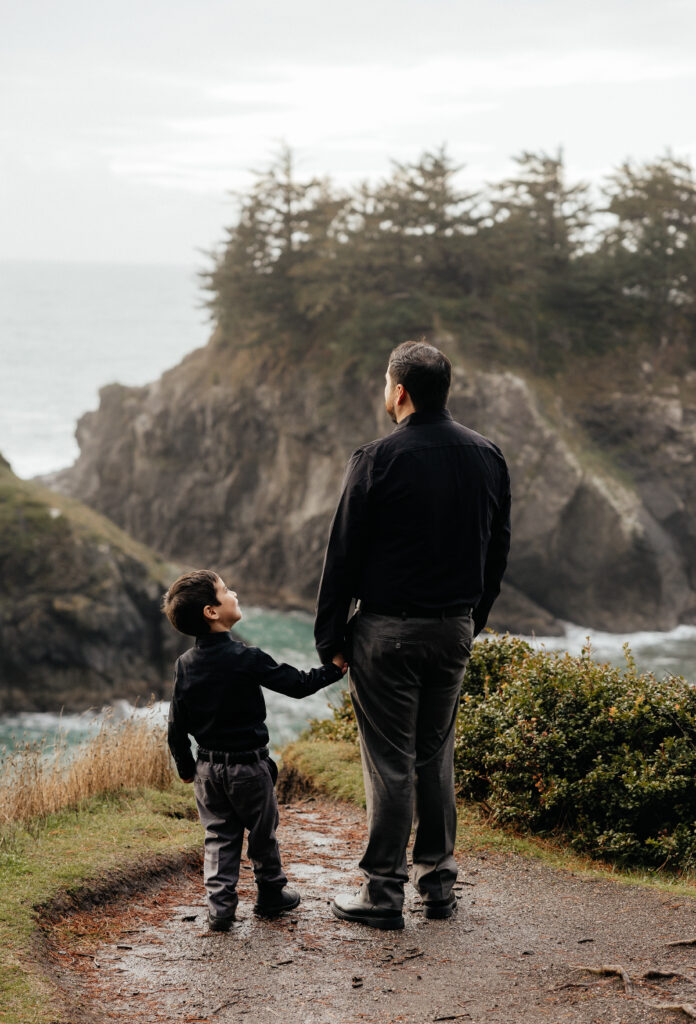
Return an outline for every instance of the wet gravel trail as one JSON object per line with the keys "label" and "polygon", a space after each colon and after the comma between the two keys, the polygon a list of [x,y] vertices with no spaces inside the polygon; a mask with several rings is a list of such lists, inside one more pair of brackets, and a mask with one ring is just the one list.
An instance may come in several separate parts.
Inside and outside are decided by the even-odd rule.
{"label": "wet gravel trail", "polygon": [[[137,1024],[227,1022],[330,1024],[393,1024],[400,1022],[470,1021],[497,1024],[562,1024],[633,1024],[688,1020],[690,1004],[696,1004],[696,946],[668,946],[671,940],[696,939],[696,901],[614,883],[589,880],[518,857],[498,855],[460,857],[459,911],[450,921],[426,921],[414,890],[408,891],[404,932],[382,932],[335,920],[327,906],[334,893],[354,889],[361,879],[356,867],[364,838],[363,813],[312,798],[281,808],[280,844],[290,881],[303,892],[299,909],[276,920],[258,920],[251,911],[255,891],[249,865],[243,868],[238,919],[227,935],[207,932],[201,874],[187,873],[124,903],[68,916],[52,934],[55,963],[72,990],[76,1018]],[[630,978],[594,975],[578,967],[622,966]],[[643,978],[646,972],[660,970],[677,976]],[[656,1008],[648,1003],[681,1004],[683,1009]]]}

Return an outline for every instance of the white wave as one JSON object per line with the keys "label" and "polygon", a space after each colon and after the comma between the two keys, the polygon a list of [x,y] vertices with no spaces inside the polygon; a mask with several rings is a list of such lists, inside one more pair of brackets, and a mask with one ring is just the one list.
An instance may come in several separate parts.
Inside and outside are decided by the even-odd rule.
{"label": "white wave", "polygon": [[651,630],[620,634],[610,633],[571,623],[564,623],[564,634],[560,636],[525,636],[521,637],[537,649],[545,649],[551,651],[567,651],[574,655],[579,655],[589,640],[591,655],[595,661],[606,661],[618,665],[625,664],[624,644],[627,645],[640,671],[653,671],[657,676],[668,673],[680,674],[696,681],[696,625],[682,624],[669,631],[659,631]]}

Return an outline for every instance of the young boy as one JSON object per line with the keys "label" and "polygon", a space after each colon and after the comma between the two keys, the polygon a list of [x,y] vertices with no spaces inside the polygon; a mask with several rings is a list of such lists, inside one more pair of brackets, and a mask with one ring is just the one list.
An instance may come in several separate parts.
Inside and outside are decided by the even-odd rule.
{"label": "young boy", "polygon": [[[240,861],[244,829],[248,829],[248,855],[253,864],[258,893],[254,909],[257,914],[273,916],[298,906],[301,895],[287,886],[275,833],[279,818],[274,786],[278,769],[269,757],[266,709],[261,686],[300,699],[340,679],[347,667],[339,657],[322,667],[305,672],[286,664],[278,664],[265,652],[232,639],[228,632],[242,617],[237,597],[214,571],[198,570],[184,574],[175,581],[163,598],[163,609],[176,630],[196,637],[195,645],[176,661],[174,690],[169,713],[168,743],[181,779],[193,784],[200,818],[205,830],[204,880],[207,896],[209,929],[226,932],[235,918]],[[189,735],[198,743],[197,761],[193,760]]]}

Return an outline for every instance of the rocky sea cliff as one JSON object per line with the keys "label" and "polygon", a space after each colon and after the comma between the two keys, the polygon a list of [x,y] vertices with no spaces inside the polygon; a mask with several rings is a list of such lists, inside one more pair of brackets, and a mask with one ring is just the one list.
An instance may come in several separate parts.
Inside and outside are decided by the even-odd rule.
{"label": "rocky sea cliff", "polygon": [[[347,368],[338,375],[315,365],[277,365],[248,348],[235,349],[218,335],[150,386],[135,388],[112,385],[102,390],[99,410],[82,416],[76,432],[81,454],[75,465],[52,478],[51,485],[81,500],[166,557],[191,565],[209,565],[229,575],[246,599],[276,607],[312,609],[330,520],[338,496],[344,467],[351,450],[390,429],[383,409],[381,375]],[[439,340],[456,365],[450,407],[455,418],[491,438],[502,447],[510,466],[513,491],[513,541],[508,575],[490,624],[499,629],[547,634],[560,631],[562,619],[613,632],[664,629],[696,621],[696,527],[687,511],[693,506],[696,400],[673,382],[645,383],[640,392],[607,381],[581,400],[552,399],[521,373],[472,366],[452,339]]]}

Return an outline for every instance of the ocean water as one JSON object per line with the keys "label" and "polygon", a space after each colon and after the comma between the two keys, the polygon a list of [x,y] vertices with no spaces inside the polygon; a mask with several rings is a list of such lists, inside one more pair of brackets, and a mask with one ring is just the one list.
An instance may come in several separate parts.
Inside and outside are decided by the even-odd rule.
{"label": "ocean water", "polygon": [[97,408],[99,387],[114,382],[138,386],[153,380],[189,352],[205,343],[211,331],[194,267],[162,266],[94,265],[0,262],[0,451],[20,477],[31,477],[70,465],[79,454],[74,435],[76,421],[85,411]]}
{"label": "ocean water", "polygon": [[[0,263],[0,450],[20,476],[29,477],[62,468],[73,461],[78,451],[74,438],[75,422],[84,411],[97,408],[99,387],[112,382],[140,385],[152,380],[208,339],[210,328],[196,274],[198,267]],[[618,636],[569,625],[565,637],[535,638],[532,642],[553,650],[579,652],[589,634],[596,659],[622,665],[622,645],[628,641],[640,669],[681,675],[696,682],[696,627],[681,626],[669,633],[648,632]],[[308,669],[316,664],[310,616],[248,608],[238,631],[247,641],[262,646],[280,660]],[[101,708],[80,715],[32,714],[0,717],[0,746],[54,737],[60,730],[72,744],[97,730],[101,721]],[[311,717],[325,717],[341,686],[337,685],[299,702],[267,691],[268,721],[273,744],[276,749],[299,733]],[[123,702],[117,702],[112,713],[118,717],[132,710]],[[153,713],[164,719],[168,708],[164,702]]]}
{"label": "ocean water", "polygon": [[[280,662],[286,662],[305,670],[319,665],[313,642],[313,622],[309,615],[294,612],[284,613],[251,607],[242,609],[244,617],[236,632],[248,643],[262,647]],[[4,746],[9,750],[28,742],[39,742],[45,740],[49,747],[60,737],[70,746],[85,740],[97,732],[103,721],[102,708],[93,708],[81,714],[38,713],[34,712],[0,716],[0,752]],[[267,720],[273,748],[277,750],[297,736],[312,718],[324,718],[330,715],[330,705],[340,700],[342,685],[340,681],[311,696],[298,700],[264,689],[268,715]],[[165,722],[169,708],[169,702],[159,702],[150,710],[141,707],[136,713],[150,716],[154,722]],[[108,712],[115,722],[134,712],[133,707],[125,701],[116,701]]]}

